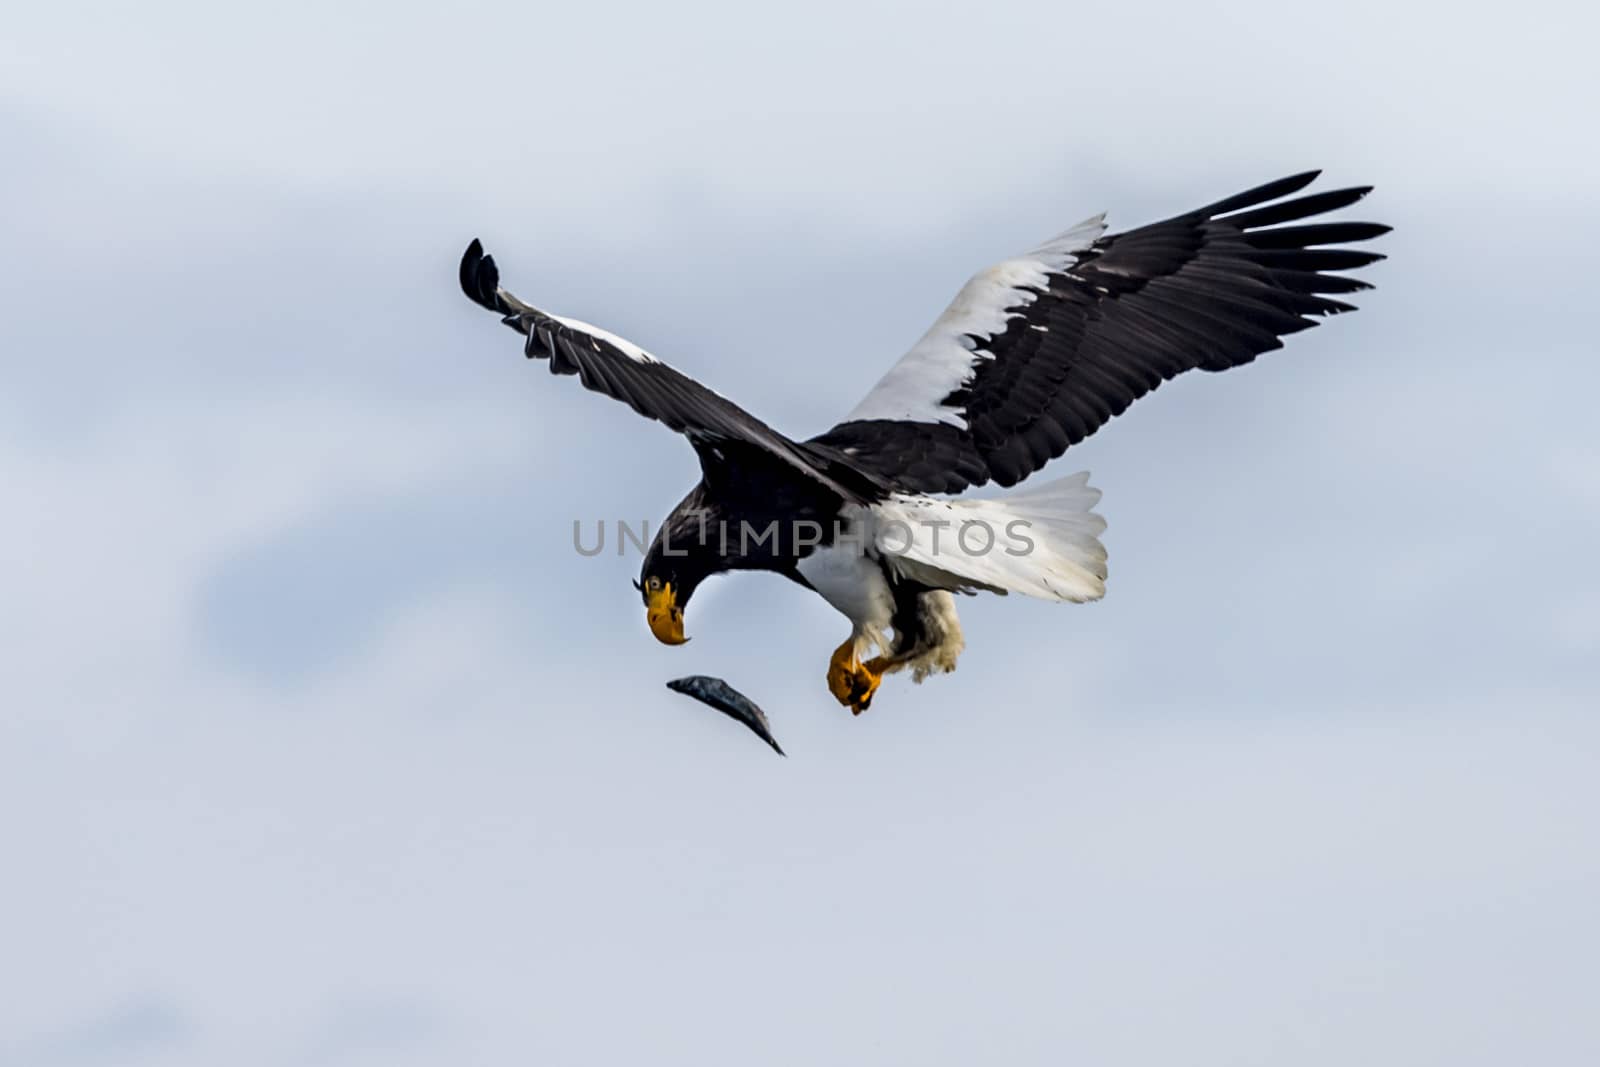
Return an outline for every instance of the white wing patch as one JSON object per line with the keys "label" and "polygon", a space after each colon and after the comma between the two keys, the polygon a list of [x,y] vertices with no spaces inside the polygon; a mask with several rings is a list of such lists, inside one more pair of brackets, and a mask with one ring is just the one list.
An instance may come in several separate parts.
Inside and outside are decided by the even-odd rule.
{"label": "white wing patch", "polygon": [[657,359],[637,345],[601,328],[574,318],[551,314],[548,316],[575,331],[605,341],[614,346],[628,358],[639,363],[659,363]]}
{"label": "white wing patch", "polygon": [[939,402],[969,381],[979,361],[992,357],[974,337],[987,340],[1004,331],[1007,323],[1049,287],[1051,275],[1065,273],[1105,230],[1104,215],[1096,215],[1022,255],[987,268],[971,278],[923,337],[888,371],[844,421],[879,419],[899,421],[943,422],[965,429],[966,423],[960,412]]}
{"label": "white wing patch", "polygon": [[656,364],[661,362],[639,346],[604,329],[580,320],[547,312],[526,303],[502,287],[497,287],[496,292],[502,303],[514,312],[534,313],[560,323],[568,329],[593,339],[599,339],[613,346],[628,359],[641,364]]}

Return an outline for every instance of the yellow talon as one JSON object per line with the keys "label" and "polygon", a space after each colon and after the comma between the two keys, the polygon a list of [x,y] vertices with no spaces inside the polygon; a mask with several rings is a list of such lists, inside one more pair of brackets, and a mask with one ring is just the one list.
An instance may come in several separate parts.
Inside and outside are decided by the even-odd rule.
{"label": "yellow talon", "polygon": [[863,663],[855,658],[855,642],[853,638],[845,641],[832,655],[827,675],[828,689],[841,704],[851,708],[853,714],[858,715],[870,706],[873,696],[880,683],[886,661],[880,657]]}
{"label": "yellow talon", "polygon": [[846,641],[833,652],[827,672],[827,684],[832,695],[842,704],[847,706],[851,703],[852,681],[851,660],[853,656],[853,639]]}

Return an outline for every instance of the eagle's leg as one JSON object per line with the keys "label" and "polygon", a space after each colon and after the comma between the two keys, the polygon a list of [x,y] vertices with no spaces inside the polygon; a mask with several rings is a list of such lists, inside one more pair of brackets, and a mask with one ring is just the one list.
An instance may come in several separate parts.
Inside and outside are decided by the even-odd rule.
{"label": "eagle's leg", "polygon": [[882,657],[864,662],[859,659],[857,638],[853,635],[836,649],[831,658],[827,675],[828,689],[841,704],[851,708],[853,714],[859,714],[868,708],[882,677]]}

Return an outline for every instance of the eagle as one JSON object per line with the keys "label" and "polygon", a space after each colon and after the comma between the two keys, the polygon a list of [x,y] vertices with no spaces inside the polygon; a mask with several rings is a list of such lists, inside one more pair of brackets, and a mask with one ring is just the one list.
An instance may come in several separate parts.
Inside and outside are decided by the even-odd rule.
{"label": "eagle", "polygon": [[459,265],[464,294],[524,337],[524,354],[686,437],[698,459],[701,479],[658,527],[635,582],[652,635],[669,646],[685,643],[684,612],[697,588],[710,576],[735,571],[773,571],[815,592],[850,620],[851,632],[830,657],[825,678],[831,695],[857,715],[869,707],[884,675],[908,670],[916,681],[953,669],[965,644],[954,596],[987,592],[1078,603],[1102,598],[1107,574],[1103,519],[1092,510],[1101,496],[1083,473],[995,497],[962,496],[970,488],[1016,486],[1167,380],[1188,370],[1221,371],[1246,364],[1329,315],[1355,310],[1343,297],[1371,286],[1345,273],[1385,257],[1347,245],[1379,237],[1391,228],[1370,222],[1312,220],[1364,198],[1370,185],[1299,195],[1321,172],[1309,171],[1273,181],[1161,221],[1108,236],[1103,213],[973,276],[929,328],[838,424],[804,441],[788,436],[726,398],[603,328],[530,305],[500,286],[495,260],[473,239]]}

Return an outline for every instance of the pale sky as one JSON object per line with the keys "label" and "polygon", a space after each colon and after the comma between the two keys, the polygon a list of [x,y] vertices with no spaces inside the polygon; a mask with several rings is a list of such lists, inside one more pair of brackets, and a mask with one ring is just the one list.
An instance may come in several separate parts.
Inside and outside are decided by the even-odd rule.
{"label": "pale sky", "polygon": [[[885,5],[857,2],[766,12],[744,5],[204,5],[36,5],[11,17],[1,45],[0,472],[8,489],[0,627],[0,1065],[818,1064],[1557,1065],[1600,1061],[1600,834],[1600,473],[1592,250],[1600,239],[1591,7],[1461,5]],[[859,720],[831,701],[822,674],[848,623],[812,595],[768,575],[721,579],[696,594],[682,650],[653,642],[630,584],[639,560],[572,552],[572,520],[659,518],[696,479],[694,454],[669,432],[522,359],[515,338],[456,291],[456,257],[480,236],[520,296],[627,336],[795,435],[825,429],[921,334],[969,273],[1104,209],[1115,231],[1318,165],[1324,185],[1376,184],[1353,216],[1394,224],[1361,307],[1244,369],[1171,382],[1048,470],[1092,470],[1108,523],[1109,596],[1091,607],[984,598],[961,603],[969,647],[958,672],[917,687],[896,676]],[[790,760],[661,683],[689,672],[722,675],[764,705]]]}

